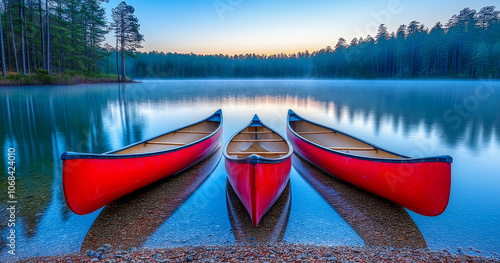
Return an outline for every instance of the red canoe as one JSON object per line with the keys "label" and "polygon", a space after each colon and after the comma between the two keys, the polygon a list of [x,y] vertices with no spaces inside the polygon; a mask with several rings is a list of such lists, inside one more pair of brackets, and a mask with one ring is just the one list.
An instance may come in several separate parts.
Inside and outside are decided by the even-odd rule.
{"label": "red canoe", "polygon": [[228,174],[228,179],[237,195],[244,205],[250,215],[253,225],[257,226],[262,217],[280,196],[288,182],[291,169],[291,156],[293,152],[292,147],[289,142],[280,135],[262,123],[256,115],[249,125],[233,136],[225,148],[223,152],[226,158],[225,166]]}
{"label": "red canoe", "polygon": [[66,152],[62,154],[63,166],[63,184],[65,199],[70,209],[75,213],[81,215],[88,214],[125,195],[165,177],[172,175],[197,163],[217,149],[220,143],[222,132],[222,114],[219,110],[211,116],[199,122],[125,147],[120,149],[102,154],[93,154]]}
{"label": "red canoe", "polygon": [[448,156],[443,156],[423,158],[413,158],[391,152],[336,130],[306,120],[290,110],[288,114],[287,136],[297,153],[324,171],[342,180],[401,205],[417,213],[428,216],[437,216],[445,210],[449,200],[451,181],[451,168],[452,158]]}

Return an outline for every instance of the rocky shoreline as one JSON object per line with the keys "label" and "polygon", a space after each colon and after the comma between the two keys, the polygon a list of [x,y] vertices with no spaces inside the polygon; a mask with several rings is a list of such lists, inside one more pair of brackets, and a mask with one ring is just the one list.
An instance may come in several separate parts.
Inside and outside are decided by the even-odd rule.
{"label": "rocky shoreline", "polygon": [[459,254],[451,254],[445,251],[439,252],[422,249],[383,247],[370,246],[362,247],[350,247],[281,243],[271,244],[238,245],[224,246],[200,246],[158,249],[139,249],[133,248],[126,251],[114,251],[111,245],[104,245],[95,251],[87,251],[83,253],[55,256],[39,257],[24,259],[17,262],[129,262],[134,263],[145,262],[500,262],[500,258]]}

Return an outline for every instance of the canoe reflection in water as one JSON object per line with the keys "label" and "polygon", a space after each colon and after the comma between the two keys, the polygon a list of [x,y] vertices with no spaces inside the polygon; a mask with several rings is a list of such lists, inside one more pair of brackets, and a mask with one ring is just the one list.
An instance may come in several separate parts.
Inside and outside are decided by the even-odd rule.
{"label": "canoe reflection in water", "polygon": [[158,182],[123,197],[111,203],[104,208],[92,225],[85,238],[80,251],[92,250],[96,249],[104,244],[111,244],[114,249],[118,249],[125,250],[134,247],[140,247],[156,229],[160,226],[197,190],[213,171],[221,159],[222,148],[219,142],[218,148],[215,152],[197,164],[175,175],[163,179]]}
{"label": "canoe reflection in water", "polygon": [[401,206],[345,183],[325,173],[295,153],[292,157],[292,162],[294,167],[298,172],[332,207],[353,229],[364,241],[368,245],[400,247],[426,248],[427,245],[423,236],[415,223],[405,209]]}
{"label": "canoe reflection in water", "polygon": [[236,194],[229,181],[227,181],[226,188],[226,200],[228,212],[233,234],[237,242],[247,243],[263,243],[278,242],[282,241],[285,233],[290,213],[291,205],[291,192],[290,179],[281,195],[263,216],[257,227],[253,226],[251,218],[243,204]]}

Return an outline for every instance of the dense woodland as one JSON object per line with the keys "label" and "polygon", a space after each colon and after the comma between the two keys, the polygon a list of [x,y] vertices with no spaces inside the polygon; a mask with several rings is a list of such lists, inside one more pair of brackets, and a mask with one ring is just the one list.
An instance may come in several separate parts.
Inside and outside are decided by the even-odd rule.
{"label": "dense woodland", "polygon": [[271,55],[271,56],[251,54],[230,56],[226,55],[203,55],[149,52],[150,53],[138,53],[136,61],[132,61],[129,71],[132,77],[141,78],[253,78],[257,77],[264,78],[302,78],[309,77],[312,68],[311,55],[307,52],[290,55],[285,54]]}
{"label": "dense woodland", "polygon": [[104,36],[108,31],[108,26],[106,22],[105,11],[100,0],[53,0],[49,1],[35,0],[3,0],[1,10],[2,34],[5,60],[7,71],[16,72],[24,75],[34,73],[38,68],[51,72],[57,72],[72,71],[88,73],[96,73],[101,70],[100,62],[104,59],[107,53],[103,46]]}
{"label": "dense woodland", "polygon": [[[0,0],[0,22],[2,67],[3,75],[9,72],[10,78],[15,79],[19,77],[36,75],[41,82],[50,82],[51,76],[58,74],[65,74],[70,76],[98,76],[103,74],[103,64],[113,54],[119,53],[123,62],[125,53],[135,52],[143,40],[143,36],[139,32],[139,26],[137,18],[133,14],[135,9],[123,2],[113,9],[113,20],[111,24],[106,21],[106,12],[102,5],[105,0]],[[116,44],[115,48],[105,42],[105,35],[111,31],[115,32]]]}
{"label": "dense woodland", "polygon": [[[144,38],[139,32],[139,21],[133,14],[135,9],[123,2],[112,10],[114,20],[108,23],[102,3],[109,0],[0,0],[0,21],[3,68],[12,76],[35,75],[49,78],[56,74],[79,74],[87,76],[98,75],[110,76],[119,81],[123,81],[126,75],[135,78],[303,78],[307,77],[322,78],[500,78],[500,14],[493,6],[485,7],[478,11],[466,8],[443,24],[439,22],[430,28],[416,21],[400,26],[396,32],[389,33],[385,25],[380,25],[377,35],[347,41],[341,37],[335,46],[312,52],[307,51],[294,54],[260,55],[253,54],[237,55],[205,55],[152,52],[136,52]],[[115,38],[112,45],[106,43],[104,35],[113,30]]]}
{"label": "dense woodland", "polygon": [[283,54],[268,56],[260,56],[252,54],[230,56],[224,55],[167,54],[155,52],[137,54],[137,61],[131,61],[130,70],[134,77],[143,78],[232,78],[259,77],[300,78],[306,77],[325,78],[488,78],[500,78],[500,16],[493,6],[483,8],[478,12],[467,7],[448,20],[445,25],[439,22],[430,28],[414,20],[407,25],[401,25],[397,32],[389,33],[385,25],[380,25],[376,37],[355,38],[348,43],[344,38],[340,38],[334,48],[329,47],[310,53],[308,51],[296,54]]}
{"label": "dense woodland", "polygon": [[466,8],[450,18],[445,25],[439,22],[430,29],[417,21],[413,21],[406,25],[401,25],[397,32],[389,33],[385,25],[380,25],[378,32],[375,37],[368,36],[364,39],[354,39],[348,44],[345,39],[340,38],[334,49],[329,48],[321,50],[313,58],[314,69],[310,75],[321,78],[430,78],[434,77],[451,78],[500,78],[500,13],[492,6],[482,8],[478,13],[472,9]]}

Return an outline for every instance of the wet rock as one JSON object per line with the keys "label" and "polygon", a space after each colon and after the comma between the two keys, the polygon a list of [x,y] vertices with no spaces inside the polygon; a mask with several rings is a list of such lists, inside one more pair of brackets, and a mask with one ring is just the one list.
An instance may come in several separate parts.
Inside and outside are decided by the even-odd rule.
{"label": "wet rock", "polygon": [[102,254],[106,254],[111,252],[112,250],[112,246],[109,244],[105,244],[103,245],[96,250],[98,252]]}
{"label": "wet rock", "polygon": [[194,260],[193,257],[189,256],[187,258],[186,256],[186,261],[193,261]]}
{"label": "wet rock", "polygon": [[338,259],[336,257],[332,256],[331,256],[326,259],[329,261],[335,261]]}

